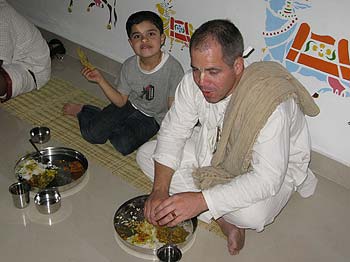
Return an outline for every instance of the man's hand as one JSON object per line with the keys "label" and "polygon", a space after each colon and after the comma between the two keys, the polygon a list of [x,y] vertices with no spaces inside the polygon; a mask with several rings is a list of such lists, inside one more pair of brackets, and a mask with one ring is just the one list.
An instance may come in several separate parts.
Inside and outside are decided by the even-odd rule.
{"label": "man's hand", "polygon": [[159,204],[154,210],[155,214],[155,219],[160,226],[166,225],[171,227],[176,225],[181,222],[196,216],[201,213],[207,210],[208,208],[204,198],[201,192],[185,192],[176,194],[166,199]]}
{"label": "man's hand", "polygon": [[155,177],[152,192],[148,198],[145,204],[144,211],[144,216],[150,223],[154,225],[158,225],[157,219],[155,219],[155,210],[158,206],[160,204],[169,197],[169,190],[170,184],[174,170],[166,166],[155,161]]}
{"label": "man's hand", "polygon": [[153,191],[148,198],[145,203],[144,208],[144,215],[147,221],[154,225],[158,225],[158,223],[156,219],[155,218],[155,208],[157,208],[159,204],[163,202],[165,199],[169,198],[169,196],[167,192],[155,191]]}

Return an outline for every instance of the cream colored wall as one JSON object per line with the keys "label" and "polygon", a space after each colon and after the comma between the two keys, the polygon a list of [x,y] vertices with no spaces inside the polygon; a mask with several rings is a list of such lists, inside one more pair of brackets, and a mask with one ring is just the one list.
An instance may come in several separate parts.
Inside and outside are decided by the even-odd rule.
{"label": "cream colored wall", "polygon": [[[87,0],[73,0],[72,12],[68,12],[69,0],[10,0],[11,4],[19,11],[39,26],[119,62],[123,62],[128,56],[132,55],[132,51],[127,41],[125,30],[125,21],[131,13],[141,10],[151,10],[157,12],[156,4],[167,3],[172,16],[183,22],[187,22],[192,25],[194,29],[207,20],[217,18],[228,18],[236,24],[243,34],[246,46],[251,46],[255,48],[255,52],[246,60],[248,64],[263,58],[266,45],[262,34],[266,29],[266,14],[271,4],[277,0],[252,0],[232,1],[218,0],[214,1],[176,0],[160,1],[118,0],[115,8],[118,18],[115,28],[113,24],[110,30],[106,28],[107,22],[108,9],[96,7],[87,12],[88,5],[95,1]],[[313,142],[312,147],[315,152],[341,163],[346,167],[350,167],[350,126],[346,123],[350,121],[350,97],[340,97],[329,92],[321,95],[315,100],[321,108],[321,114],[317,117],[312,119],[308,118],[308,122]],[[338,0],[336,9],[333,3],[325,0],[313,1],[308,0],[292,1],[285,0],[284,5],[288,2],[292,3],[299,23],[306,22],[311,26],[313,31],[319,34],[331,36],[336,39],[350,39],[350,33],[347,29],[350,19],[346,10],[349,10],[350,4],[344,0]],[[189,61],[188,48],[176,42],[171,48],[169,37],[165,48],[181,61],[185,68],[189,68]],[[312,77],[296,73],[294,75],[307,87],[311,94],[320,88],[324,83]],[[108,0],[113,6],[114,0]]]}

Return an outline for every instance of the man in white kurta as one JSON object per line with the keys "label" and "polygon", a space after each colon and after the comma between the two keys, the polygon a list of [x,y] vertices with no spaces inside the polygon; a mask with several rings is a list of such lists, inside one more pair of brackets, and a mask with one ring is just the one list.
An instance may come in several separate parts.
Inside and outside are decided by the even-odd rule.
{"label": "man in white kurta", "polygon": [[4,0],[0,0],[0,86],[0,99],[2,102],[19,95],[42,87],[50,79],[51,67],[51,63],[49,47],[39,31],[34,25],[21,15],[11,6]]}
{"label": "man in white kurta", "polygon": [[[237,226],[244,228],[251,228],[262,231],[266,225],[272,222],[275,217],[285,205],[294,191],[298,191],[304,198],[312,195],[315,189],[317,180],[308,167],[310,159],[310,139],[307,124],[304,116],[292,98],[279,105],[262,130],[253,148],[252,163],[253,171],[233,179],[230,183],[202,191],[209,210],[198,217],[208,223],[211,218],[217,219],[224,216],[226,220],[234,221]],[[230,96],[214,104],[206,101],[202,93],[193,80],[192,72],[188,72],[179,84],[175,98],[176,102],[164,119],[156,141],[149,142],[140,148],[137,154],[137,161],[144,173],[153,180],[154,172],[154,160],[176,170],[172,178],[170,189],[170,194],[199,190],[194,184],[192,174],[193,170],[198,167],[209,166],[216,144],[216,139],[223,123],[223,116]],[[194,127],[199,120],[201,126]],[[265,212],[261,217],[257,212]]]}
{"label": "man in white kurta", "polygon": [[[310,138],[305,117],[294,97],[288,96],[275,107],[253,142],[249,172],[233,177],[226,183],[217,185],[201,190],[195,185],[192,173],[198,168],[210,166],[219,141],[224,124],[226,109],[231,103],[233,96],[238,97],[243,93],[234,92],[240,81],[250,78],[248,73],[244,74],[243,51],[243,41],[239,30],[228,20],[211,20],[199,27],[192,37],[190,45],[192,71],[186,74],[177,89],[174,103],[164,119],[157,137],[157,141],[148,142],[141,147],[137,154],[137,162],[145,174],[154,181],[152,192],[145,205],[145,216],[152,224],[173,226],[182,221],[197,215],[205,222],[215,219],[228,239],[228,251],[235,256],[243,248],[245,237],[245,229],[254,229],[259,232],[263,230],[264,226],[272,222],[286,204],[294,191],[298,191],[304,198],[313,194],[318,180],[308,168],[310,157]],[[271,95],[265,92],[265,98]]]}

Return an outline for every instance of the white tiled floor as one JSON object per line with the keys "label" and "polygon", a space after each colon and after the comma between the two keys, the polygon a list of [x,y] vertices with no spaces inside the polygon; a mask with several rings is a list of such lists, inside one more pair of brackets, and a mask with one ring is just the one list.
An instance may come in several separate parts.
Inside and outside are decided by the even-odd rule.
{"label": "white tiled floor", "polygon": [[[144,261],[127,254],[118,247],[111,235],[111,220],[116,207],[116,202],[120,204],[129,198],[138,194],[137,190],[109,173],[106,169],[91,161],[91,175],[85,188],[77,194],[65,200],[66,208],[70,210],[70,217],[63,223],[58,223],[49,227],[31,223],[30,209],[26,211],[13,210],[7,189],[8,185],[13,179],[11,175],[15,161],[20,154],[31,148],[24,138],[30,127],[0,109],[0,153],[1,157],[0,174],[1,189],[0,194],[0,253],[1,261],[85,261]],[[341,186],[318,175],[319,183],[315,195],[308,199],[302,199],[298,194],[294,195],[287,206],[276,219],[274,223],[270,225],[261,233],[247,231],[245,248],[238,256],[232,257],[227,254],[225,240],[199,227],[196,240],[192,248],[184,254],[182,261],[230,261],[253,262],[257,261],[280,262],[294,262],[298,261],[319,262],[350,262],[350,231],[349,227],[350,209],[350,191]],[[53,60],[53,76],[65,79],[71,82],[76,86],[88,90],[97,96],[103,97],[102,93],[96,85],[87,82],[79,73],[80,65],[78,61],[66,55],[63,61]],[[92,210],[86,210],[86,197]],[[60,240],[65,238],[68,240],[66,244]],[[84,210],[86,213],[81,214],[76,211]],[[107,76],[112,82],[114,77]],[[104,192],[109,188],[111,192]]]}
{"label": "white tiled floor", "polygon": [[[319,184],[316,192],[314,196],[308,199],[303,199],[296,194],[292,198],[288,205],[277,218],[275,222],[266,228],[264,232],[258,234],[252,231],[248,232],[244,250],[238,257],[232,258],[241,261],[318,261],[318,262],[325,261],[350,261],[350,191],[322,177],[318,176],[319,180]],[[58,67],[54,66],[54,75],[71,81],[77,86],[86,86],[86,80],[78,74],[76,70],[69,70],[69,72],[56,70]],[[79,61],[66,56],[64,63],[75,65],[80,68]],[[94,86],[92,89],[98,97],[104,97],[98,87]],[[110,81],[114,80],[112,76],[108,76]],[[65,66],[65,68],[71,68],[71,66]],[[217,259],[219,262],[224,260]]]}

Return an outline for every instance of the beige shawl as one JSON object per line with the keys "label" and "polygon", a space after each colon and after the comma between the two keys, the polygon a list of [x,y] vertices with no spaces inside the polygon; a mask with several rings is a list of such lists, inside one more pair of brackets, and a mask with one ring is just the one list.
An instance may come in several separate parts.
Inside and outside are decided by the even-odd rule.
{"label": "beige shawl", "polygon": [[309,116],[315,116],[319,113],[319,109],[308,92],[300,82],[295,78],[281,65],[275,62],[257,62],[252,64],[245,69],[241,79],[234,92],[225,112],[223,128],[220,140],[217,146],[217,150],[213,156],[210,166],[196,169],[193,173],[193,177],[197,186],[202,189],[206,189],[215,185],[226,183],[236,176],[247,173],[251,168],[250,164],[252,152],[252,148],[259,133],[266,123],[269,117],[275,110],[279,104],[291,97],[295,99],[303,113]]}

